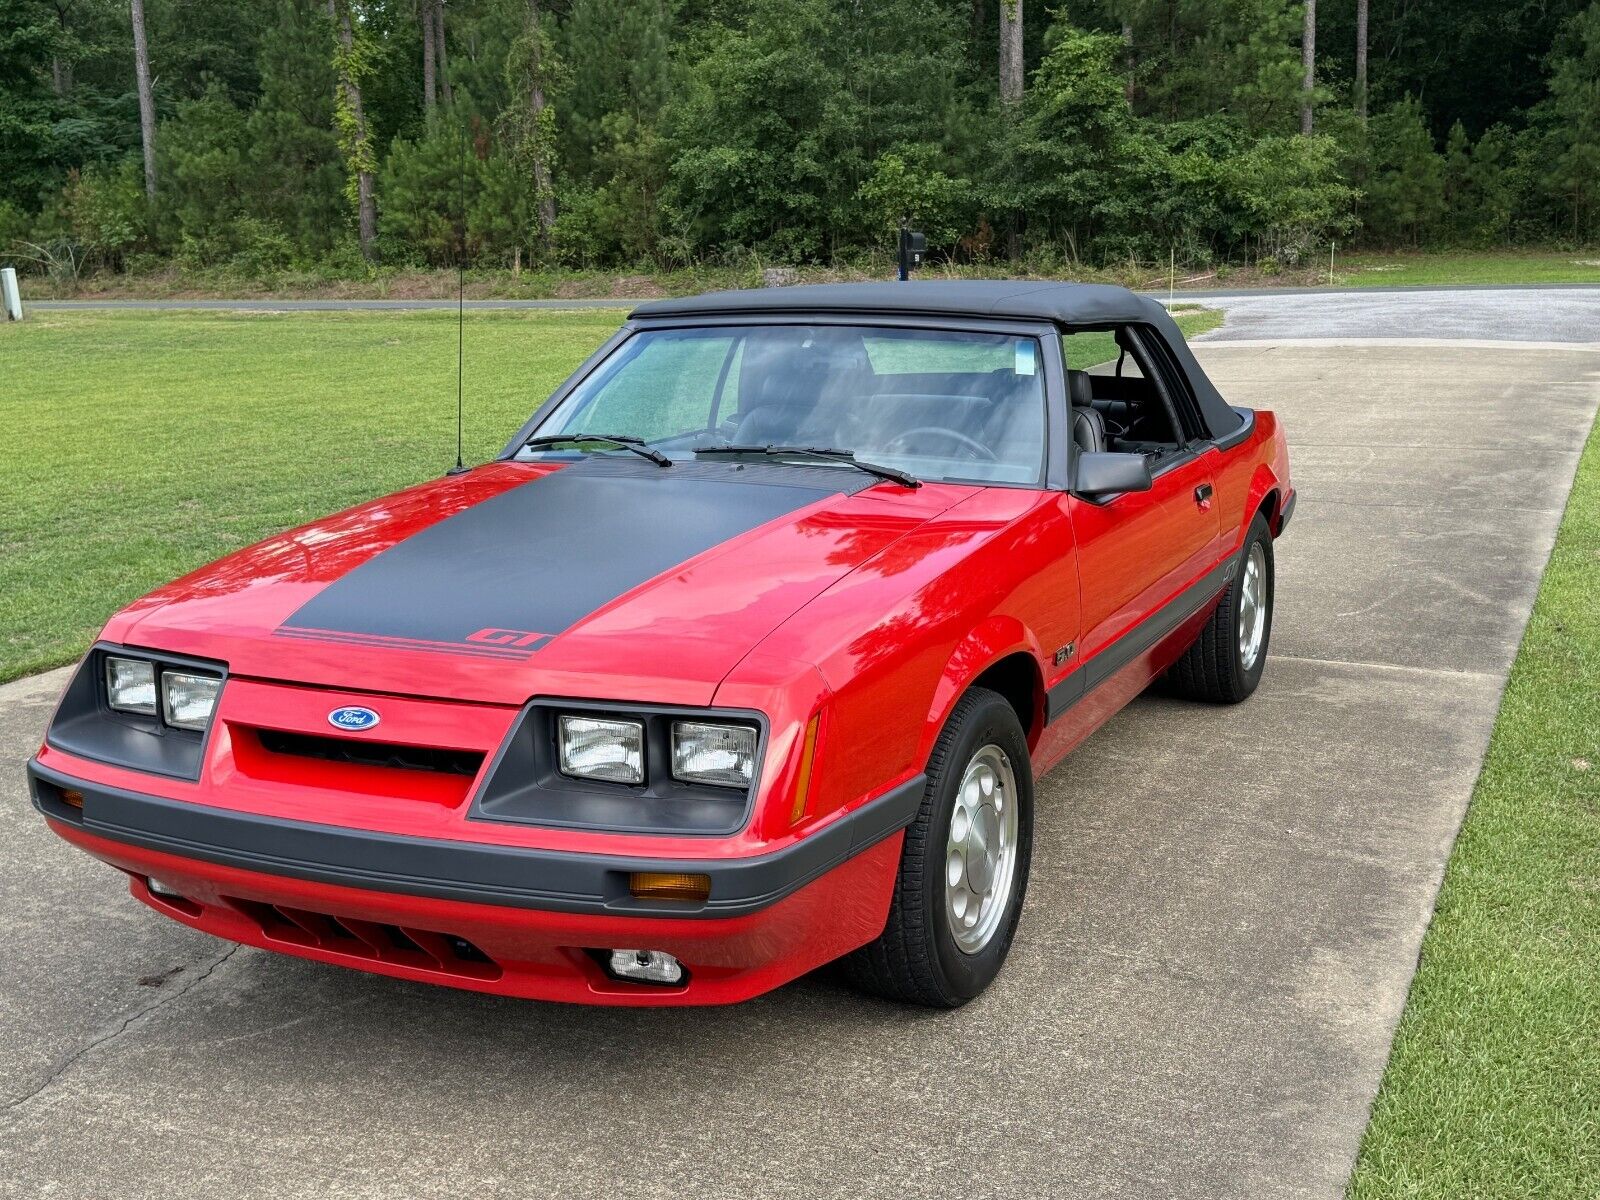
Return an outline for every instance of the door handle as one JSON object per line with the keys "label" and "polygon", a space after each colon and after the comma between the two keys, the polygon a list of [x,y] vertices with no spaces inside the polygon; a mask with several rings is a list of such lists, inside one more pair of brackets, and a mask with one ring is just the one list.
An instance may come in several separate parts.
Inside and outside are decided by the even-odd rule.
{"label": "door handle", "polygon": [[1198,485],[1194,490],[1194,496],[1198,505],[1203,508],[1209,508],[1213,493],[1213,485],[1209,483]]}

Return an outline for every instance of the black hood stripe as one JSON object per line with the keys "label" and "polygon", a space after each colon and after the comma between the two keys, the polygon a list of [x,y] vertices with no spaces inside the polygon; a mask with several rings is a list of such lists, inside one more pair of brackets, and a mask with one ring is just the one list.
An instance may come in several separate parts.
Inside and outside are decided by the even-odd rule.
{"label": "black hood stripe", "polygon": [[624,593],[722,543],[829,496],[856,491],[877,481],[848,469],[730,462],[682,463],[666,469],[641,460],[592,456],[490,498],[420,531],[377,555],[318,592],[276,631],[279,635],[311,640],[520,660]]}

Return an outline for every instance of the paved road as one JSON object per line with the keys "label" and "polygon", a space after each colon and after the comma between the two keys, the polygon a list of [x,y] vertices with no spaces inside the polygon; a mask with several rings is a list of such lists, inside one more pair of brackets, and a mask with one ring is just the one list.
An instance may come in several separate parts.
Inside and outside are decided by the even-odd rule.
{"label": "paved road", "polygon": [[1600,343],[1600,287],[1579,287],[1538,289],[1464,288],[1426,291],[1366,289],[1346,292],[1194,294],[1181,297],[1226,310],[1227,324],[1207,340],[1274,340],[1314,338],[1481,340],[1544,343]]}
{"label": "paved road", "polygon": [[0,1195],[283,1196],[717,1195],[722,1196],[1338,1196],[1358,1143],[1436,891],[1600,391],[1600,354],[1578,350],[1342,345],[1282,348],[1213,341],[1199,351],[1227,395],[1281,410],[1293,441],[1301,505],[1280,549],[1279,615],[1266,682],[1249,705],[1225,711],[1152,698],[1137,702],[1043,783],[1028,909],[1012,961],[989,994],[957,1014],[910,1011],[856,997],[822,974],[737,1009],[660,1012],[594,1010],[500,1000],[370,977],[221,944],[157,917],[129,899],[114,874],[49,837],[26,805],[18,779],[60,680],[24,681],[0,698],[0,1090]]}

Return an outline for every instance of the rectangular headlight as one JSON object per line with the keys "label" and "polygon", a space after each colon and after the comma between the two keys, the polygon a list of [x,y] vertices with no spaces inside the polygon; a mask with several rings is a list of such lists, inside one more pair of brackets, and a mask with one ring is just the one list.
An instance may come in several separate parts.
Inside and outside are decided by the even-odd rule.
{"label": "rectangular headlight", "polygon": [[680,781],[743,788],[752,783],[755,767],[757,734],[755,729],[745,726],[683,721],[675,721],[672,727],[673,776]]}
{"label": "rectangular headlight", "polygon": [[149,661],[108,656],[105,661],[106,693],[109,706],[116,711],[154,716],[157,711],[155,665]]}
{"label": "rectangular headlight", "polygon": [[640,721],[595,718],[563,715],[559,719],[559,755],[561,772],[569,776],[632,784],[643,783],[644,727]]}
{"label": "rectangular headlight", "polygon": [[221,678],[174,671],[164,671],[161,675],[163,718],[168,725],[180,729],[203,731],[209,725],[221,684]]}

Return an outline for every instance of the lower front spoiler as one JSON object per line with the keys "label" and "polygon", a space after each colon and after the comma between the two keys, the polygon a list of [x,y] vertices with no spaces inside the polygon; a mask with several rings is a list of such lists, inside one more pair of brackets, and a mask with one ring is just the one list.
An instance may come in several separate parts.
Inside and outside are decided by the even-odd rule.
{"label": "lower front spoiler", "polygon": [[[272,871],[149,845],[109,833],[95,812],[121,813],[115,803],[99,804],[106,790],[30,764],[33,799],[58,835],[130,875],[132,895],[167,916],[219,937],[279,952],[407,979],[525,998],[612,1005],[721,1004],[748,999],[846,954],[881,933],[898,864],[903,823],[815,874],[800,875],[794,886],[739,911],[588,905],[580,911],[392,890],[377,882],[361,887]],[[675,956],[687,971],[682,985],[666,986],[616,980],[601,965],[610,949],[660,950]],[[83,808],[60,803],[62,789],[81,791]],[[151,891],[148,881],[153,878],[174,896]],[[209,815],[222,810],[186,806]]]}

